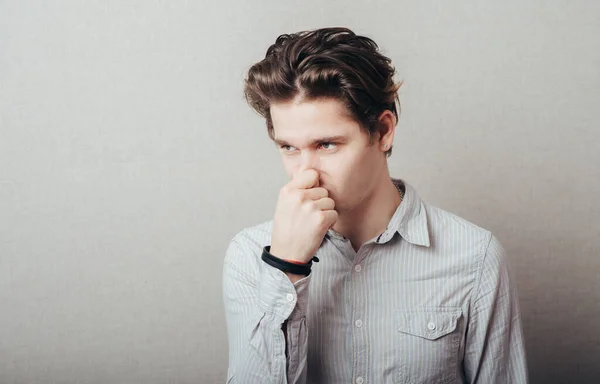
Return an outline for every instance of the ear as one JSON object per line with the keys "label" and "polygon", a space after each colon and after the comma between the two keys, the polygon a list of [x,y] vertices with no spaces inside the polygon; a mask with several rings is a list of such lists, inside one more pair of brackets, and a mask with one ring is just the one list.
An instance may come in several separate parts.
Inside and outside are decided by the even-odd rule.
{"label": "ear", "polygon": [[394,137],[396,122],[396,118],[394,114],[389,110],[384,110],[380,115],[378,119],[379,125],[379,130],[378,143],[377,143],[382,150],[385,151],[389,150],[392,146]]}

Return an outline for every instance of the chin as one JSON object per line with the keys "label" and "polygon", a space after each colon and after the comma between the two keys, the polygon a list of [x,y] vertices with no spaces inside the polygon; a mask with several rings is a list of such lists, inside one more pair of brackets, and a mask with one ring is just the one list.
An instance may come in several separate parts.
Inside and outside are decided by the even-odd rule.
{"label": "chin", "polygon": [[334,209],[339,212],[342,211],[350,211],[354,209],[358,202],[354,201],[346,196],[333,195],[333,197],[330,193],[330,197],[335,201],[335,207]]}

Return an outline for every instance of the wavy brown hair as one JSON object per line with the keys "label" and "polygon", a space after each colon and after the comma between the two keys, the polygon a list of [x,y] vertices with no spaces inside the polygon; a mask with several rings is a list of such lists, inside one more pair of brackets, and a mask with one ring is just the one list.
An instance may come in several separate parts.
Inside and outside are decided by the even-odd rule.
{"label": "wavy brown hair", "polygon": [[[383,111],[390,110],[398,120],[399,101],[397,92],[401,85],[393,80],[395,72],[390,59],[379,52],[378,45],[370,38],[357,35],[348,28],[339,28],[325,28],[280,35],[268,49],[265,58],[250,68],[245,81],[244,94],[249,105],[266,119],[269,138],[274,138],[270,107],[271,103],[290,101],[298,97],[302,100],[312,100],[329,97],[342,101],[355,120],[371,135],[379,130],[378,118]],[[391,148],[385,154],[391,156]]]}

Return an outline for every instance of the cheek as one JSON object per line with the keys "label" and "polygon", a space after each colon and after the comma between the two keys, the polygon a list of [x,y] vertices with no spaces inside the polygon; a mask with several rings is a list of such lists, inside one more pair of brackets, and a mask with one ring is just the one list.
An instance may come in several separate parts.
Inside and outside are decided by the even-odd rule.
{"label": "cheek", "polygon": [[285,172],[291,180],[297,171],[298,167],[297,162],[293,161],[293,159],[289,158],[289,157],[281,155],[282,164]]}
{"label": "cheek", "polygon": [[335,184],[335,183],[345,171],[345,164],[343,159],[331,157],[329,158],[320,159],[318,169],[322,176],[322,182]]}
{"label": "cheek", "polygon": [[352,188],[353,181],[352,180],[355,166],[351,159],[345,158],[339,158],[337,159],[327,159],[330,161],[323,161],[321,164],[321,178],[322,186],[326,188],[330,193],[338,198],[343,198],[343,196],[348,190]]}
{"label": "cheek", "polygon": [[348,158],[333,171],[333,180],[336,196],[350,206],[354,205],[358,201],[362,200],[365,194],[368,194],[372,180],[377,177],[374,172],[375,165],[368,156],[356,156]]}

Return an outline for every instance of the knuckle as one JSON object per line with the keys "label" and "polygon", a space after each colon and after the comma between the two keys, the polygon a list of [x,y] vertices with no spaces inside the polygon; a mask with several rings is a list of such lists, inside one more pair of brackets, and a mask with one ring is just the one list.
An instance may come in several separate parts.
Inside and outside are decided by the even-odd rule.
{"label": "knuckle", "polygon": [[292,194],[292,198],[293,202],[297,204],[301,204],[304,200],[304,195],[302,192],[298,191],[297,192]]}

